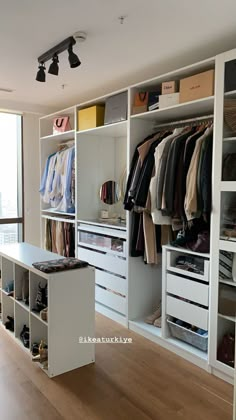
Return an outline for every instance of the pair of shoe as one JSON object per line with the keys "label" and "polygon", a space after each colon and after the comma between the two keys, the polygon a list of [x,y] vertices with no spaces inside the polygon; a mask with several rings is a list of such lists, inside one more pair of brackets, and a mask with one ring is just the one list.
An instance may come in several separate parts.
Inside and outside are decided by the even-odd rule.
{"label": "pair of shoe", "polygon": [[46,309],[42,309],[40,312],[40,317],[43,321],[47,322],[48,320],[48,308],[44,308]]}
{"label": "pair of shoe", "polygon": [[10,330],[10,331],[14,332],[14,318],[10,316],[7,316],[8,321],[5,322],[5,325],[6,329]]}
{"label": "pair of shoe", "polygon": [[29,348],[30,337],[29,328],[25,325],[24,325],[22,330],[20,334],[20,338],[23,344],[26,348]]}
{"label": "pair of shoe", "polygon": [[147,317],[146,316],[145,322],[148,324],[154,325],[156,327],[161,328],[161,303],[160,303],[157,308],[152,314]]}

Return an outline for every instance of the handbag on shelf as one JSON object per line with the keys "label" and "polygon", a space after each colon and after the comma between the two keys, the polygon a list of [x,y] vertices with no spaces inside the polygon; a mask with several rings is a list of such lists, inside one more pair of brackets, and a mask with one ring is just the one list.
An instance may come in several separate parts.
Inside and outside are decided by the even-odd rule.
{"label": "handbag on shelf", "polygon": [[134,105],[135,107],[142,106],[146,105],[147,107],[148,101],[148,92],[138,92],[135,94]]}
{"label": "handbag on shelf", "polygon": [[53,134],[61,133],[67,131],[69,131],[71,128],[69,120],[70,117],[68,116],[64,116],[66,117],[58,117],[54,118],[53,123]]}

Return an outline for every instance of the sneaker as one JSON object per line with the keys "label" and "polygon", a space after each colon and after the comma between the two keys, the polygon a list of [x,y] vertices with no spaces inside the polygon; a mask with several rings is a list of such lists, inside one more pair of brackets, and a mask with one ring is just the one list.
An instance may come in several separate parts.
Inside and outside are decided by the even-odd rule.
{"label": "sneaker", "polygon": [[155,320],[161,316],[161,302],[157,308],[154,313],[146,317],[145,322],[148,324],[153,324]]}
{"label": "sneaker", "polygon": [[10,330],[10,331],[14,332],[14,318],[10,316],[7,316],[8,321],[5,322],[5,325],[6,329]]}
{"label": "sneaker", "polygon": [[20,338],[23,344],[26,348],[29,348],[29,343],[30,339],[29,328],[25,325],[24,325],[22,330],[20,334]]}

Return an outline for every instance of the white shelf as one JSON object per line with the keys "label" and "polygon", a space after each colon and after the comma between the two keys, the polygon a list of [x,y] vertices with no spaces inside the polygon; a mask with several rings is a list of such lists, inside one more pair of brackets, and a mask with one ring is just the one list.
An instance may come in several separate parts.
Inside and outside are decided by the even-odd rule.
{"label": "white shelf", "polygon": [[43,208],[42,213],[48,213],[58,215],[64,216],[62,215],[68,216],[75,217],[75,213],[70,213],[58,211],[53,208],[47,208],[49,209],[44,209]]}
{"label": "white shelf", "polygon": [[218,313],[218,316],[221,318],[234,322],[236,322],[236,317],[230,316],[225,315]]}
{"label": "white shelf", "polygon": [[30,314],[33,316],[45,325],[48,326],[48,323],[46,321],[42,320],[38,313],[34,312],[35,311],[30,311]]}
{"label": "white shelf", "polygon": [[229,280],[219,279],[219,283],[224,284],[231,286],[236,287],[236,282],[232,281],[234,280]]}
{"label": "white shelf", "polygon": [[127,136],[127,121],[128,120],[115,123],[97,127],[85,130],[77,131],[78,136],[87,134],[90,135],[95,135],[105,137],[120,137]]}
{"label": "white shelf", "polygon": [[14,300],[14,297],[8,294],[8,292],[6,292],[2,287],[1,291],[2,289],[2,293],[13,300]]}
{"label": "white shelf", "polygon": [[236,137],[225,137],[224,136],[223,141],[235,141],[236,139]]}
{"label": "white shelf", "polygon": [[79,223],[88,224],[94,226],[107,227],[115,229],[120,229],[118,230],[126,231],[127,229],[126,225],[122,224],[118,224],[110,222],[105,222],[105,219],[104,222],[96,221],[92,221],[88,220],[78,219],[77,222]]}
{"label": "white shelf", "polygon": [[53,140],[55,139],[59,141],[66,140],[74,140],[75,130],[71,130],[61,133],[48,135],[40,138],[40,140],[44,141],[45,140]]}
{"label": "white shelf", "polygon": [[68,218],[66,218],[60,217],[45,215],[40,216],[45,219],[49,219],[51,220],[63,222],[67,222],[70,223],[75,224],[75,220],[72,220]]}
{"label": "white shelf", "polygon": [[[201,253],[192,251],[185,248],[179,247],[174,247],[169,245],[165,245],[161,248],[164,248],[171,251],[175,251],[180,253],[184,253],[192,255],[200,256],[207,259],[211,258],[209,253]],[[187,276],[187,273],[186,274]]]}
{"label": "white shelf", "polygon": [[236,90],[232,90],[234,91],[225,92],[225,94],[224,94],[227,99],[228,97],[233,99],[236,98]]}
{"label": "white shelf", "polygon": [[236,181],[222,181],[221,184],[221,191],[224,192],[236,192]]}
{"label": "white shelf", "polygon": [[177,339],[173,337],[169,337],[171,338],[167,338],[167,341],[172,344],[192,354],[193,354],[201,359],[208,361],[208,353],[201,350],[187,343]]}
{"label": "white shelf", "polygon": [[[236,241],[231,240],[225,240],[221,239],[219,242],[219,249],[222,250],[230,252],[236,252]],[[234,239],[236,240],[236,238]]]}
{"label": "white shelf", "polygon": [[179,104],[169,107],[152,111],[136,114],[131,116],[131,119],[139,119],[150,120],[161,123],[166,122],[170,120],[177,120],[184,117],[186,119],[192,117],[202,116],[208,113],[212,113],[214,105],[214,95],[209,97],[189,102]]}
{"label": "white shelf", "polygon": [[148,324],[142,319],[136,319],[138,320],[130,321],[129,322],[129,326],[132,326],[132,330],[133,330],[139,333],[140,330],[142,332],[140,333],[146,337],[146,338],[153,339],[149,336],[161,338],[161,328],[155,327],[154,325]]}

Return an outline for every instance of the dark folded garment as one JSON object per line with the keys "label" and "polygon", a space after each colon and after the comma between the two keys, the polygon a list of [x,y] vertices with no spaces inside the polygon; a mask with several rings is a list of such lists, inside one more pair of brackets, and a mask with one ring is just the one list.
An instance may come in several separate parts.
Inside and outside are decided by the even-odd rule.
{"label": "dark folded garment", "polygon": [[88,266],[88,263],[84,261],[71,257],[66,257],[68,258],[64,258],[46,261],[32,263],[32,266],[37,269],[46,273],[51,273],[59,271],[81,268]]}

